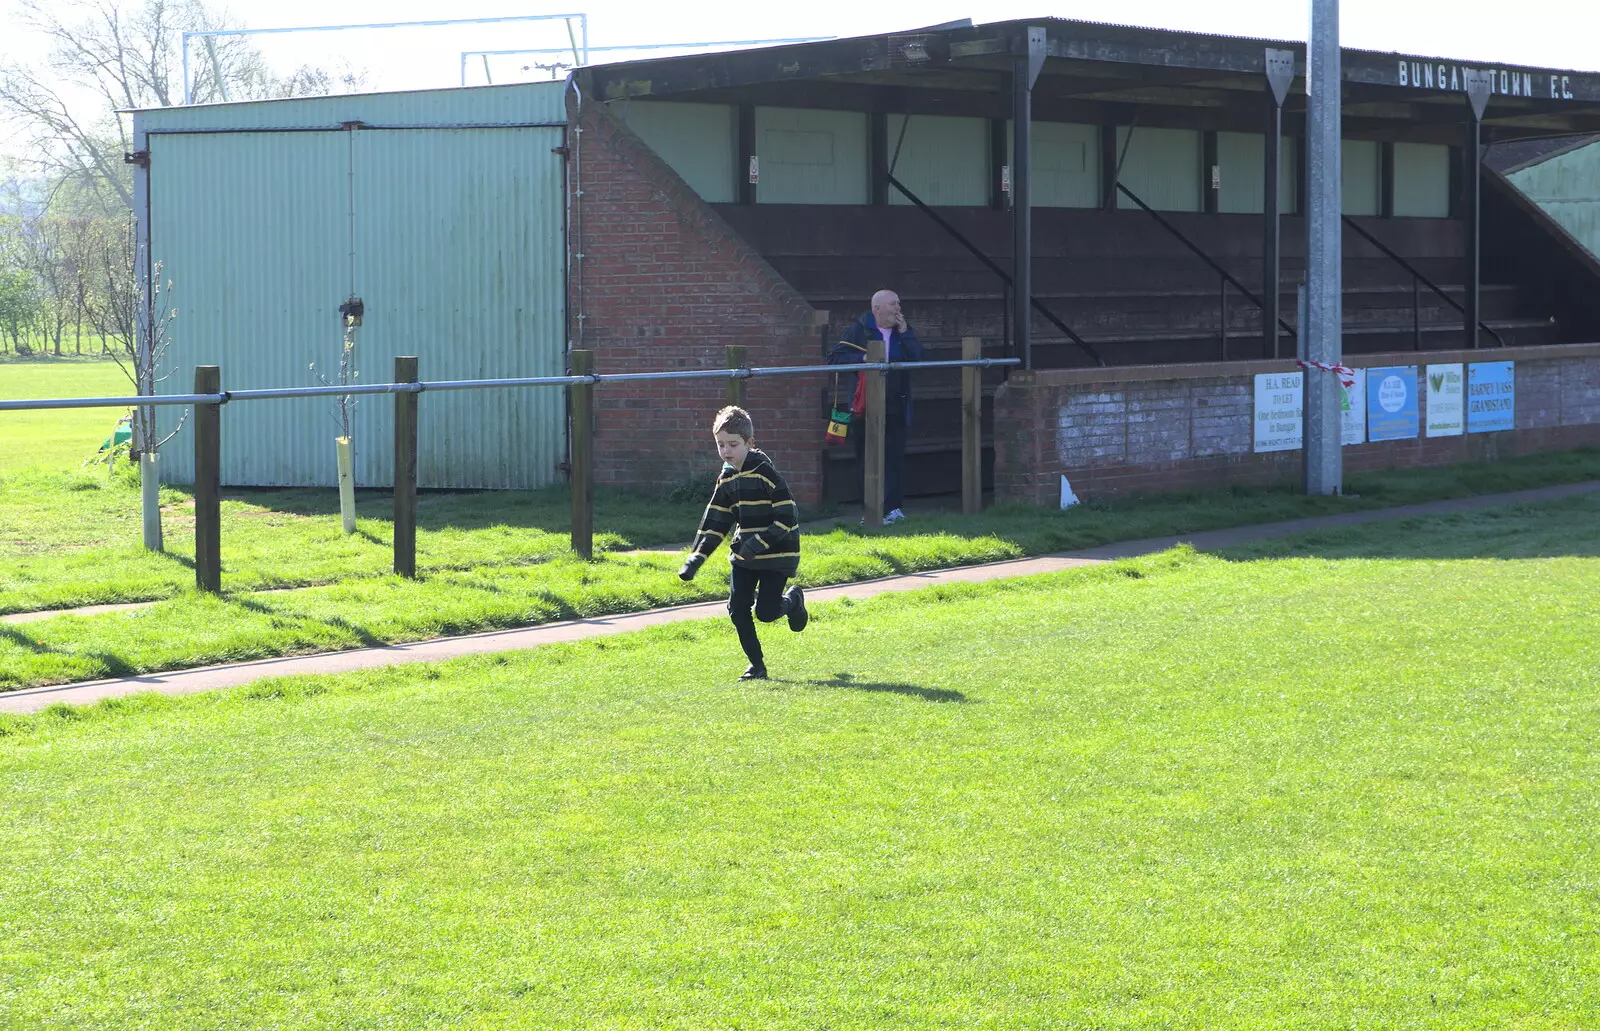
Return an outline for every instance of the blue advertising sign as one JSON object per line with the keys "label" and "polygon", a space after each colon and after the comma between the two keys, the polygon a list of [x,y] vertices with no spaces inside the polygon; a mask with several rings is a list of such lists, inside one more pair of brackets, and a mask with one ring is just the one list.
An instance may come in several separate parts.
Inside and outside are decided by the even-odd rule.
{"label": "blue advertising sign", "polygon": [[1467,433],[1475,433],[1511,430],[1515,428],[1515,382],[1513,361],[1473,363],[1468,366],[1467,389]]}
{"label": "blue advertising sign", "polygon": [[1368,439],[1373,442],[1417,438],[1419,433],[1418,371],[1416,366],[1367,369],[1366,379],[1368,410]]}

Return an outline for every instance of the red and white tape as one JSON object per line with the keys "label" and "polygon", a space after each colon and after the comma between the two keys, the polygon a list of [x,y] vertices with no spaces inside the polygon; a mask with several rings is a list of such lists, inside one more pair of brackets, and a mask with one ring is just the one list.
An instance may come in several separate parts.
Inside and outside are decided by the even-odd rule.
{"label": "red and white tape", "polygon": [[1337,374],[1340,378],[1343,385],[1347,389],[1353,386],[1355,382],[1355,373],[1353,369],[1339,364],[1330,364],[1313,361],[1297,360],[1298,366],[1303,369],[1316,369]]}

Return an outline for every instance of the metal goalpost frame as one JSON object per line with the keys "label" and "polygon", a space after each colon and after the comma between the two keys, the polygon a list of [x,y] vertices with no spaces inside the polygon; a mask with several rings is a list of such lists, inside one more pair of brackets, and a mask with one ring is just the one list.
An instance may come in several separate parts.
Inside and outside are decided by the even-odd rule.
{"label": "metal goalpost frame", "polygon": [[[577,41],[576,49],[582,52],[581,60],[586,62],[589,50],[587,13],[563,13],[557,14],[505,16],[486,18],[408,21],[383,23],[366,23],[250,29],[196,30],[181,33],[184,105],[193,104],[190,53],[190,39],[203,38],[211,49],[212,61],[217,61],[213,41],[218,37],[377,29],[432,27],[563,20],[570,26],[573,19],[579,21],[581,42]],[[559,48],[559,52],[565,52],[569,48]],[[224,91],[223,100],[229,100]]]}
{"label": "metal goalpost frame", "polygon": [[[808,37],[701,41],[674,43],[656,43],[631,45],[583,46],[583,56],[579,60],[579,64],[587,64],[589,54],[603,52],[649,51],[653,50],[684,49],[718,46],[744,46],[777,45],[829,41],[839,38],[835,36],[814,36]],[[499,50],[470,50],[460,52],[460,85],[466,86],[467,66],[470,58],[477,57],[485,58],[499,56],[555,54],[568,52],[571,47],[546,47]]]}

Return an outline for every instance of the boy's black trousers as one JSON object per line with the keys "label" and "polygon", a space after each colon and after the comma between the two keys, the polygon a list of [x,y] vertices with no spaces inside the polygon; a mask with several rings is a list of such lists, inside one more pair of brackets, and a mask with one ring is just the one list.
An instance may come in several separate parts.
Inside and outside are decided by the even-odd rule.
{"label": "boy's black trousers", "polygon": [[783,595],[788,575],[777,571],[757,571],[735,566],[731,569],[731,587],[728,608],[742,648],[751,665],[764,667],[764,658],[754,621],[773,622],[788,614],[790,605]]}

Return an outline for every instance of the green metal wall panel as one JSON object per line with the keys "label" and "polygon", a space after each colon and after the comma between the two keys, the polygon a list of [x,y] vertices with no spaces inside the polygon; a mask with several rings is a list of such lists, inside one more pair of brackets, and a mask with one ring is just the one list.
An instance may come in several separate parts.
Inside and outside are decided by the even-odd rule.
{"label": "green metal wall panel", "polygon": [[1342,143],[1341,156],[1342,170],[1342,202],[1343,214],[1353,216],[1378,216],[1382,209],[1381,182],[1382,176],[1381,145],[1375,141],[1344,139]]}
{"label": "green metal wall panel", "polygon": [[[1260,214],[1264,212],[1265,166],[1266,138],[1264,134],[1218,132],[1219,195],[1218,210],[1222,213]],[[1295,214],[1297,209],[1297,139],[1285,136],[1281,141],[1279,182],[1281,211],[1285,214]]]}
{"label": "green metal wall panel", "polygon": [[1509,178],[1515,186],[1537,204],[1595,256],[1600,257],[1600,144],[1593,144],[1510,174]]}
{"label": "green metal wall panel", "polygon": [[1406,217],[1447,218],[1450,213],[1451,150],[1448,146],[1399,142],[1394,145],[1394,216]]}
{"label": "green metal wall panel", "polygon": [[[887,146],[892,161],[898,147],[898,159],[894,166],[894,176],[930,206],[983,206],[989,202],[989,130],[987,121],[983,118],[916,115],[890,114],[887,120]],[[891,187],[889,197],[890,204],[910,204],[908,199]]]}
{"label": "green metal wall panel", "polygon": [[[1031,204],[1040,207],[1098,208],[1100,204],[1101,182],[1100,134],[1097,126],[1074,123],[1034,121],[1031,156]],[[1014,144],[1014,122],[1007,120],[1006,152],[1009,156]]]}
{"label": "green metal wall panel", "polygon": [[[342,338],[338,306],[354,292],[367,308],[356,339],[360,382],[387,382],[396,355],[417,355],[424,380],[559,374],[564,366],[564,175],[561,128],[419,129],[353,132],[242,132],[160,135],[151,139],[151,255],[173,287],[174,319],[165,393],[189,391],[194,364],[220,364],[225,389],[316,385],[312,362],[334,377]],[[553,482],[565,450],[564,400],[559,389],[427,393],[421,399],[419,482],[425,487],[526,488]],[[223,410],[223,477],[231,485],[333,485],[335,407],[325,399],[238,402]],[[392,398],[369,397],[355,407],[356,474],[361,487],[392,484]],[[192,481],[192,445],[186,434],[165,449],[164,474],[178,483]],[[178,410],[161,409],[170,428]]]}
{"label": "green metal wall panel", "polygon": [[758,203],[822,204],[859,205],[869,203],[869,117],[863,112],[789,108],[755,107],[756,152],[760,160],[756,198]]}
{"label": "green metal wall panel", "polygon": [[619,117],[705,200],[714,203],[727,203],[736,200],[736,182],[737,114],[732,105],[630,100],[611,104],[611,111]]}
{"label": "green metal wall panel", "polygon": [[[1117,132],[1118,159],[1122,162],[1119,180],[1153,209],[1168,211],[1202,211],[1202,134],[1197,130],[1186,130],[1139,127],[1132,131],[1130,143],[1129,127],[1118,127]],[[1119,191],[1118,202],[1121,208],[1136,208],[1135,204]]]}

